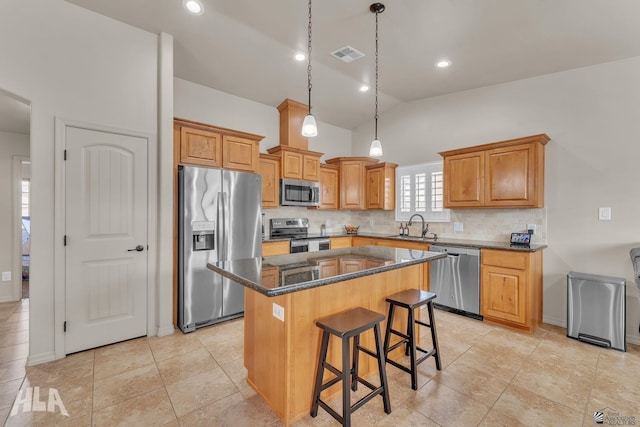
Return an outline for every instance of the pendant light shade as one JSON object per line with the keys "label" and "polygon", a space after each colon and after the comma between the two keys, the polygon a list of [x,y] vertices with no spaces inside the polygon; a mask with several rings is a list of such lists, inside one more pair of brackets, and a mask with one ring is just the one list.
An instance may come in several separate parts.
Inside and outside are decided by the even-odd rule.
{"label": "pendant light shade", "polygon": [[312,88],[311,79],[311,55],[312,47],[311,43],[312,39],[312,2],[309,0],[308,5],[308,66],[307,70],[308,78],[308,113],[303,121],[302,130],[302,136],[307,137],[313,137],[317,136],[317,126],[316,121],[311,111],[311,92]]}
{"label": "pendant light shade", "polygon": [[370,148],[369,155],[373,157],[378,157],[382,156],[383,152],[382,150],[382,146],[381,142],[377,139],[376,139],[372,141]]}
{"label": "pendant light shade", "polygon": [[310,113],[305,116],[302,127],[302,136],[307,137],[313,137],[317,136],[317,126],[316,121],[313,115]]}
{"label": "pendant light shade", "polygon": [[386,9],[383,3],[374,3],[370,5],[370,11],[375,14],[376,18],[375,23],[376,23],[375,32],[375,113],[374,120],[375,124],[374,139],[371,144],[369,154],[369,156],[375,157],[379,157],[383,155],[382,145],[378,137],[378,89],[379,67],[378,58],[379,54],[378,41],[378,15]]}

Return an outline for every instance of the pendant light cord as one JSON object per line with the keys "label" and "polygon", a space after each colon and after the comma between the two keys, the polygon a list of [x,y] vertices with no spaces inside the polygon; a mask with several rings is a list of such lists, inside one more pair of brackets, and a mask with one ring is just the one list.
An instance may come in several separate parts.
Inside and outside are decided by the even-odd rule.
{"label": "pendant light cord", "polygon": [[312,37],[312,2],[313,1],[309,0],[308,5],[308,65],[307,69],[308,79],[308,114],[311,115],[311,91],[312,89],[311,76],[312,68],[311,63],[312,43],[311,45]]}
{"label": "pendant light cord", "polygon": [[375,16],[376,20],[375,41],[375,117],[375,132],[374,139],[377,140],[378,138],[378,78],[379,74],[378,57],[378,16],[379,12],[376,10]]}

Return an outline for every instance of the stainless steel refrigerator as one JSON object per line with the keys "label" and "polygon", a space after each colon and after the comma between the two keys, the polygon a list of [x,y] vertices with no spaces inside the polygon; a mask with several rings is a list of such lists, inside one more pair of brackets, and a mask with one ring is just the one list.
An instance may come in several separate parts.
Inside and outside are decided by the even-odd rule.
{"label": "stainless steel refrigerator", "polygon": [[261,256],[261,178],[258,174],[200,167],[180,166],[178,173],[179,210],[178,298],[178,326],[184,332],[190,332],[200,327],[242,316],[244,307],[244,287],[208,269],[207,262],[257,257]]}

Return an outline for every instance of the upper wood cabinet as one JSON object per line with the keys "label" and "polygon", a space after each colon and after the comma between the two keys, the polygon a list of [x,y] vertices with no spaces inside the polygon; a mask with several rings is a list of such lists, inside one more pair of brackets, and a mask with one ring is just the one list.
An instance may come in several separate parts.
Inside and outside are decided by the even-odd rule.
{"label": "upper wood cabinet", "polygon": [[395,173],[397,164],[385,162],[366,166],[366,192],[365,203],[367,209],[395,210]]}
{"label": "upper wood cabinet", "polygon": [[262,178],[262,208],[275,208],[279,207],[279,188],[280,166],[280,159],[278,156],[261,153],[259,159],[259,172]]}
{"label": "upper wood cabinet", "polygon": [[340,170],[339,174],[340,180],[340,209],[359,209],[364,210],[366,207],[365,201],[366,191],[366,166],[378,163],[378,161],[367,157],[340,157],[327,160],[327,164],[339,165]]}
{"label": "upper wood cabinet", "polygon": [[222,167],[226,169],[230,169],[242,171],[257,172],[259,168],[259,144],[249,139],[235,136],[224,135],[222,143]]}
{"label": "upper wood cabinet", "polygon": [[281,178],[315,181],[319,181],[320,177],[320,159],[322,153],[279,145],[268,149],[268,153],[276,155],[280,157],[281,167]]}
{"label": "upper wood cabinet", "polygon": [[179,134],[181,139],[178,141],[180,148],[179,152],[180,154],[179,163],[211,167],[222,167],[222,135],[206,130],[178,125],[180,130]]}
{"label": "upper wood cabinet", "polygon": [[544,207],[544,147],[550,139],[545,133],[521,138],[439,153],[444,157],[444,204],[446,208],[483,207],[507,208]]}
{"label": "upper wood cabinet", "polygon": [[339,167],[335,165],[320,164],[320,209],[339,209]]}
{"label": "upper wood cabinet", "polygon": [[484,163],[485,157],[484,152],[475,152],[446,156],[443,163],[444,179],[444,189],[445,193],[444,206],[448,208],[461,207],[480,207],[484,206]]}
{"label": "upper wood cabinet", "polygon": [[174,119],[174,141],[176,157],[175,163],[179,164],[221,168],[251,172],[257,172],[259,167],[259,144],[263,137],[261,136],[205,124],[184,119]]}

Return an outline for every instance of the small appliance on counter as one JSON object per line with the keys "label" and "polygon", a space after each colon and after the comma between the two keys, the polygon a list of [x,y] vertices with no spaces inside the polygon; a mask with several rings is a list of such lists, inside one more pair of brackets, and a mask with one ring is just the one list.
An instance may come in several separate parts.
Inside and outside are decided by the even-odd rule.
{"label": "small appliance on counter", "polygon": [[528,233],[511,233],[510,244],[513,246],[530,246],[531,240],[531,235]]}
{"label": "small appliance on counter", "polygon": [[306,252],[310,252],[322,250],[328,250],[330,247],[330,241],[329,237],[323,236],[314,237],[309,235],[308,230],[309,226],[309,222],[308,218],[272,218],[270,221],[270,239],[285,238],[290,239],[290,253]]}

